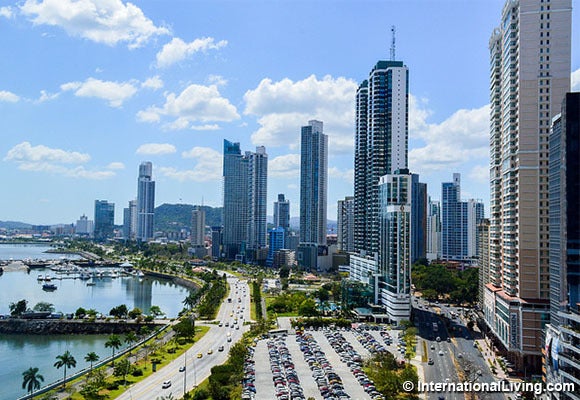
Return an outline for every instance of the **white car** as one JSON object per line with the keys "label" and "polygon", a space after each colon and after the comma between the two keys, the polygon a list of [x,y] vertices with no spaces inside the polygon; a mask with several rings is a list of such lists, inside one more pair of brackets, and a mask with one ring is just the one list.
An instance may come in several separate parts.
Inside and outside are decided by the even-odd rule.
{"label": "white car", "polygon": [[171,385],[171,381],[169,380],[162,382],[162,388],[165,389],[170,387]]}

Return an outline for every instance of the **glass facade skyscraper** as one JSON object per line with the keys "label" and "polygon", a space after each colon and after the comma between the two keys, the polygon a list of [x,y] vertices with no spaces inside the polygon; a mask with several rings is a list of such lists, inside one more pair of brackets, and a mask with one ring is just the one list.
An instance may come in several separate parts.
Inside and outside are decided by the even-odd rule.
{"label": "glass facade skyscraper", "polygon": [[114,228],[114,203],[110,203],[105,200],[95,200],[94,229],[94,239],[100,241],[105,240],[113,236]]}
{"label": "glass facade skyscraper", "polygon": [[137,202],[137,226],[136,237],[138,241],[147,241],[153,238],[154,224],[155,192],[155,183],[152,179],[152,162],[142,162],[139,167]]}

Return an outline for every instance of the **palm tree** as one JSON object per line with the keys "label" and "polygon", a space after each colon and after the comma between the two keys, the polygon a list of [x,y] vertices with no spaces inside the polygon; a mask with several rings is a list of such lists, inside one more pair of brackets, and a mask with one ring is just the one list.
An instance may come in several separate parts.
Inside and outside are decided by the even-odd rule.
{"label": "palm tree", "polygon": [[115,350],[119,349],[122,345],[122,344],[121,340],[119,336],[115,334],[111,334],[105,344],[105,348],[112,348],[112,356],[113,360],[112,363],[114,366],[114,358]]}
{"label": "palm tree", "polygon": [[90,352],[84,357],[85,361],[90,362],[90,373],[88,374],[92,375],[93,363],[98,361],[100,357],[99,355],[94,352]]}
{"label": "palm tree", "polygon": [[197,301],[196,295],[194,293],[190,293],[182,302],[183,304],[191,310],[195,305]]}
{"label": "palm tree", "polygon": [[[138,341],[138,338],[134,331],[133,333],[132,331],[126,334],[124,341],[130,348],[132,344]],[[131,355],[131,350],[129,350],[129,358]]]}
{"label": "palm tree", "polygon": [[23,379],[22,388],[27,390],[29,394],[32,394],[34,390],[38,390],[40,387],[40,382],[44,382],[44,378],[42,375],[38,374],[39,368],[32,368],[32,367],[22,373]]}
{"label": "palm tree", "polygon": [[66,374],[67,368],[76,367],[76,360],[68,350],[65,353],[56,357],[57,361],[54,365],[57,369],[64,367],[64,371],[63,386],[64,388],[66,385]]}

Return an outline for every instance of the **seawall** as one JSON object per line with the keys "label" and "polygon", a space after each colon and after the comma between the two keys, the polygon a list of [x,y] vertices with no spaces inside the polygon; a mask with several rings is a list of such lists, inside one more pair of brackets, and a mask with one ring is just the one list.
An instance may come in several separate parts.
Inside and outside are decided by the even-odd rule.
{"label": "seawall", "polygon": [[162,325],[155,323],[141,323],[110,321],[100,321],[90,322],[86,321],[56,320],[35,320],[13,319],[0,320],[0,334],[38,334],[40,335],[53,334],[123,334],[132,331],[136,332],[145,326],[154,329]]}
{"label": "seawall", "polygon": [[182,286],[192,289],[198,290],[201,287],[197,283],[191,280],[168,274],[152,271],[147,270],[143,270],[143,272],[146,276],[150,276],[160,278],[167,279],[172,281],[176,284]]}

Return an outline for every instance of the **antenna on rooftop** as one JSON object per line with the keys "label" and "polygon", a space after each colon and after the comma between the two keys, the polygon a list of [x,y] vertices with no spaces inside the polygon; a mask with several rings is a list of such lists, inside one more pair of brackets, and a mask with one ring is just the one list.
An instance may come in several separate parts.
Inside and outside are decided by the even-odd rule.
{"label": "antenna on rooftop", "polygon": [[390,59],[391,61],[395,61],[395,27],[396,26],[392,25],[391,30],[392,38],[390,50]]}

